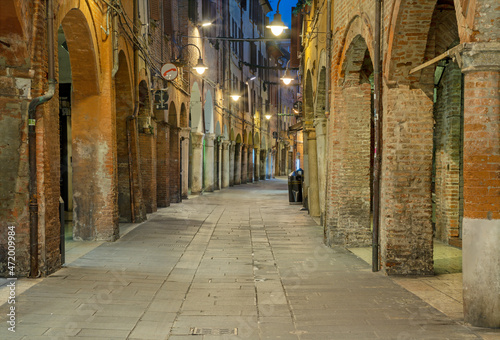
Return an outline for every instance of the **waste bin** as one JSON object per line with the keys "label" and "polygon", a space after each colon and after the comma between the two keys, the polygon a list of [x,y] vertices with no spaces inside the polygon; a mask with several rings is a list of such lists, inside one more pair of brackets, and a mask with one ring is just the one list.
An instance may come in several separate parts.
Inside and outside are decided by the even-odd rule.
{"label": "waste bin", "polygon": [[302,203],[302,187],[303,171],[302,169],[298,169],[289,174],[288,179],[289,197],[289,201],[290,205],[301,205]]}

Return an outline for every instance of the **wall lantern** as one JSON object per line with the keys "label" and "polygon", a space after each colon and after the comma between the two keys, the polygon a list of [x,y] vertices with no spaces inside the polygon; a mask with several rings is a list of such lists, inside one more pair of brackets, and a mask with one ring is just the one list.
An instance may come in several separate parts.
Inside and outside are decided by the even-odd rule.
{"label": "wall lantern", "polygon": [[182,59],[182,50],[188,46],[193,46],[197,49],[199,53],[199,57],[197,65],[193,67],[199,75],[202,75],[208,68],[203,62],[202,56],[201,55],[201,51],[197,45],[193,44],[187,44],[183,46],[182,46],[180,50],[180,54],[179,59]]}

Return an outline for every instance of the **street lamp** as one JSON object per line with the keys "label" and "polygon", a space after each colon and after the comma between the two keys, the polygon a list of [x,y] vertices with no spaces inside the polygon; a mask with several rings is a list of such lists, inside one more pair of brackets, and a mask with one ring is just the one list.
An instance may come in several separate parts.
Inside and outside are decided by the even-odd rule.
{"label": "street lamp", "polygon": [[281,79],[285,85],[289,85],[294,79],[290,73],[290,71],[288,67],[290,62],[290,60],[287,62],[285,74],[284,75]]}
{"label": "street lamp", "polygon": [[276,12],[273,18],[273,21],[268,25],[266,27],[271,29],[272,33],[276,36],[279,36],[284,30],[289,28],[282,22],[281,15],[279,12],[279,5],[281,0],[279,0],[277,4],[277,7]]}
{"label": "street lamp", "polygon": [[190,43],[192,44],[187,44],[181,47],[179,54],[179,58],[177,59],[182,59],[182,51],[188,46],[195,46],[199,53],[199,57],[197,65],[193,67],[199,75],[202,75],[208,68],[203,62],[202,56],[201,55],[201,51],[197,45]]}

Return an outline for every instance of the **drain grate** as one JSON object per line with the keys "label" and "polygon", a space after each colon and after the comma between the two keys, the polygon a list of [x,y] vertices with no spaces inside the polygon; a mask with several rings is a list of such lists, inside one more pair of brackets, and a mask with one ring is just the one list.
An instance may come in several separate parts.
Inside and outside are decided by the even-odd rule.
{"label": "drain grate", "polygon": [[238,332],[237,328],[230,329],[226,328],[199,328],[194,327],[190,328],[190,335],[236,335],[239,333]]}

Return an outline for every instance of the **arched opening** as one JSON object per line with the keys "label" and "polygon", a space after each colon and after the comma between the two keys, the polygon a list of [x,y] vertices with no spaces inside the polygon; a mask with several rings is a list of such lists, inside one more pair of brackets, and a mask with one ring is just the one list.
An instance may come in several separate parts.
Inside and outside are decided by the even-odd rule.
{"label": "arched opening", "polygon": [[[462,241],[463,201],[463,145],[464,119],[463,110],[464,96],[463,75],[460,68],[456,62],[449,57],[422,71],[420,82],[425,91],[432,95],[434,104],[433,165],[432,169],[433,229],[435,238],[443,243],[461,247]],[[460,43],[456,13],[453,1],[445,0],[439,0],[435,7],[430,26],[425,57],[426,61],[431,59]],[[441,255],[442,246],[439,242],[434,245],[434,268],[436,273],[441,273],[461,271],[460,258],[455,257],[455,264],[451,264],[449,259],[443,259]]]}
{"label": "arched opening", "polygon": [[119,67],[115,77],[116,128],[117,162],[118,192],[118,202],[119,218],[120,222],[137,222],[145,219],[145,211],[141,207],[142,196],[138,179],[136,174],[139,169],[138,164],[139,160],[137,156],[138,150],[137,140],[138,142],[137,128],[134,120],[128,118],[133,115],[133,98],[132,81],[126,57],[123,51],[119,52]]}
{"label": "arched opening", "polygon": [[157,207],[166,207],[170,206],[170,178],[171,174],[170,167],[170,140],[172,137],[169,126],[167,123],[171,115],[177,117],[176,107],[174,102],[170,102],[166,116],[166,122],[164,121],[158,122],[157,137]]}
{"label": "arched opening", "polygon": [[190,124],[189,120],[190,115],[187,108],[185,103],[181,103],[181,108],[179,120],[180,120],[180,125],[178,129],[178,137],[177,142],[179,146],[179,159],[180,185],[179,189],[180,199],[188,198],[188,181],[189,177],[188,173],[189,165],[190,139]]}
{"label": "arched opening", "polygon": [[333,205],[335,209],[327,221],[328,239],[329,244],[338,244],[351,247],[365,246],[371,244],[371,205],[372,187],[371,182],[373,150],[374,146],[373,129],[373,67],[368,48],[364,39],[361,35],[357,35],[352,41],[345,53],[342,69],[343,82],[336,100],[335,134],[336,138],[332,145],[336,168],[331,179],[333,183]]}
{"label": "arched opening", "polygon": [[[66,178],[67,194],[67,205],[73,207],[73,238],[77,240],[115,240],[118,236],[118,218],[115,207],[117,203],[115,197],[115,174],[111,171],[114,161],[113,138],[114,132],[110,124],[104,122],[110,115],[109,100],[101,100],[98,77],[99,76],[92,34],[84,14],[79,9],[72,9],[66,15],[61,24],[63,30],[59,30],[62,47],[62,64],[67,65],[68,52],[71,67],[60,74],[63,78],[61,89],[62,98],[61,107],[65,112],[66,118],[61,123],[61,129],[65,130],[61,135],[67,138],[61,142],[68,148],[65,152],[68,171],[61,178]],[[68,140],[72,140],[69,148]]]}

